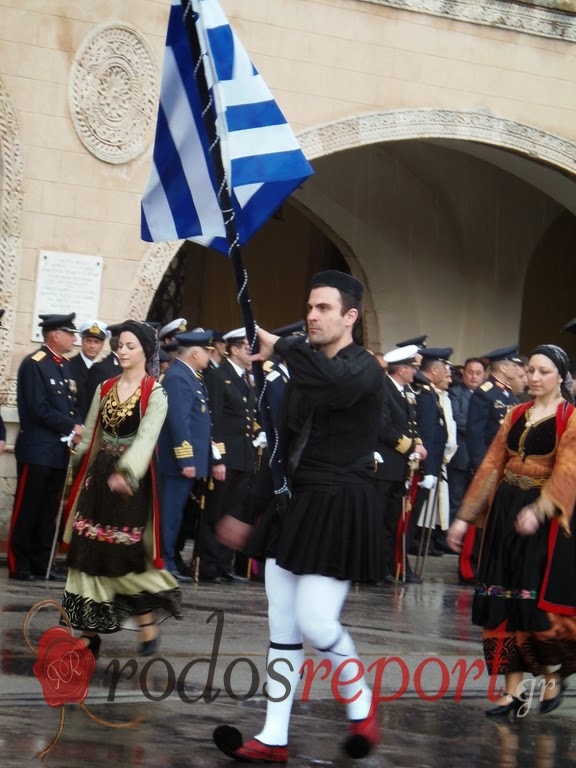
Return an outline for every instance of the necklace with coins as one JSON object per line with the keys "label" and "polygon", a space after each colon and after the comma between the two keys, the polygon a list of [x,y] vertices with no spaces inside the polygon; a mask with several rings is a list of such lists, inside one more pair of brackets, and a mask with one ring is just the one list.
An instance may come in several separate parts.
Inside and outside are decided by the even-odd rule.
{"label": "necklace with coins", "polygon": [[105,399],[102,409],[102,419],[104,424],[108,429],[113,430],[121,424],[127,417],[131,416],[140,398],[140,385],[125,401],[121,402],[118,392],[117,383],[111,389]]}

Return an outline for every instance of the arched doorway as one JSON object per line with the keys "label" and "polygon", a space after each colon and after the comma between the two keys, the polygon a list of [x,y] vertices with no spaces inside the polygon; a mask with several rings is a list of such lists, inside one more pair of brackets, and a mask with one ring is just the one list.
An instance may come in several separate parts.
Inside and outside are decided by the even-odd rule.
{"label": "arched doorway", "polygon": [[[318,173],[292,196],[288,209],[295,205],[337,244],[352,272],[366,282],[365,342],[374,350],[388,348],[398,339],[428,331],[433,343],[454,345],[456,360],[519,339],[524,279],[530,257],[549,225],[565,211],[572,211],[576,197],[576,144],[532,127],[479,112],[421,109],[391,111],[349,118],[303,132],[298,136],[308,157],[313,160]],[[135,316],[146,314],[154,293],[180,244],[153,246],[141,268],[134,304],[143,308]]]}
{"label": "arched doorway", "polygon": [[[249,290],[254,317],[260,326],[271,329],[303,319],[305,292],[311,275],[323,269],[350,270],[341,251],[305,214],[287,202],[277,213],[256,235],[244,250],[243,257],[249,276]],[[190,327],[199,326],[227,331],[243,324],[236,296],[236,287],[230,260],[220,253],[191,242],[183,242],[169,265],[150,306],[148,318],[165,323],[180,315],[187,317]]]}

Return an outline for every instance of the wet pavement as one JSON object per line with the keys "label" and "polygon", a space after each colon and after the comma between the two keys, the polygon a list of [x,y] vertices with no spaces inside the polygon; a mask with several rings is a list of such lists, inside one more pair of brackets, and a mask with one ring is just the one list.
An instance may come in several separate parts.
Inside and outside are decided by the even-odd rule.
{"label": "wet pavement", "polygon": [[[527,716],[515,722],[495,723],[484,716],[490,679],[482,672],[480,630],[470,624],[471,589],[455,584],[456,558],[447,556],[429,561],[426,582],[421,585],[352,588],[342,619],[353,635],[359,655],[371,679],[381,670],[380,707],[384,741],[372,755],[356,763],[361,768],[371,766],[416,768],[447,768],[484,766],[553,768],[576,765],[576,699],[569,690],[563,703],[555,712],[539,716],[536,701]],[[267,645],[266,600],[262,584],[183,585],[184,620],[163,623],[160,649],[157,660],[137,656],[137,633],[128,631],[105,637],[85,705],[94,716],[120,724],[142,717],[142,723],[130,729],[109,728],[94,722],[78,704],[66,704],[62,737],[43,761],[49,766],[79,766],[222,767],[234,764],[215,749],[210,738],[216,724],[235,724],[247,738],[260,731],[266,702],[262,693]],[[47,746],[57,733],[60,709],[48,707],[32,668],[35,658],[24,641],[22,628],[28,610],[40,600],[59,600],[63,586],[52,582],[24,584],[8,580],[6,568],[0,568],[0,767],[9,768],[29,763],[36,753]],[[346,734],[344,707],[333,698],[328,682],[315,677],[306,701],[298,691],[291,726],[289,767],[353,765],[342,753],[339,746]],[[30,619],[30,639],[35,649],[43,632],[59,623],[57,608],[49,604]],[[212,674],[212,689],[207,691],[207,681]]]}

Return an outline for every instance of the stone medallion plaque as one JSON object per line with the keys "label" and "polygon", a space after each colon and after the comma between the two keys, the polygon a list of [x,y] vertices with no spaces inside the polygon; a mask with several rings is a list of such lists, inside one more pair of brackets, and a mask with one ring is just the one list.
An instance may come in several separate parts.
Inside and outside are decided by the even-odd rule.
{"label": "stone medallion plaque", "polygon": [[151,137],[151,130],[157,113],[158,93],[158,76],[151,49],[142,35],[133,28],[123,22],[112,22],[98,27],[90,33],[77,52],[72,65],[69,94],[72,120],[79,138],[90,152],[103,161],[115,164],[125,163],[139,156],[145,149]]}

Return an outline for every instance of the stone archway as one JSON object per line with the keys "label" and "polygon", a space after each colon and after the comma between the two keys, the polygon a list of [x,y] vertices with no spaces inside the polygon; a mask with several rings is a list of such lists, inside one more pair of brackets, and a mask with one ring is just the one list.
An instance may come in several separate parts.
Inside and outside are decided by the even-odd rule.
{"label": "stone archway", "polygon": [[[484,112],[424,109],[394,110],[355,116],[314,127],[298,134],[298,139],[307,158],[312,160],[339,152],[373,144],[412,139],[448,139],[478,142],[513,151],[530,159],[540,161],[559,170],[576,176],[576,144],[528,125],[497,117]],[[129,308],[130,317],[144,317],[165,271],[181,245],[182,241],[152,245],[140,264]],[[292,198],[303,208],[307,207],[298,200],[298,190]],[[355,262],[349,262],[354,273]]]}
{"label": "stone archway", "polygon": [[20,237],[23,202],[23,186],[24,176],[22,150],[16,114],[8,92],[0,78],[0,278],[0,307],[6,310],[2,323],[4,327],[0,332],[0,403],[16,405],[14,386],[10,386],[9,375],[13,343],[16,312],[16,301],[17,263],[20,251]]}

